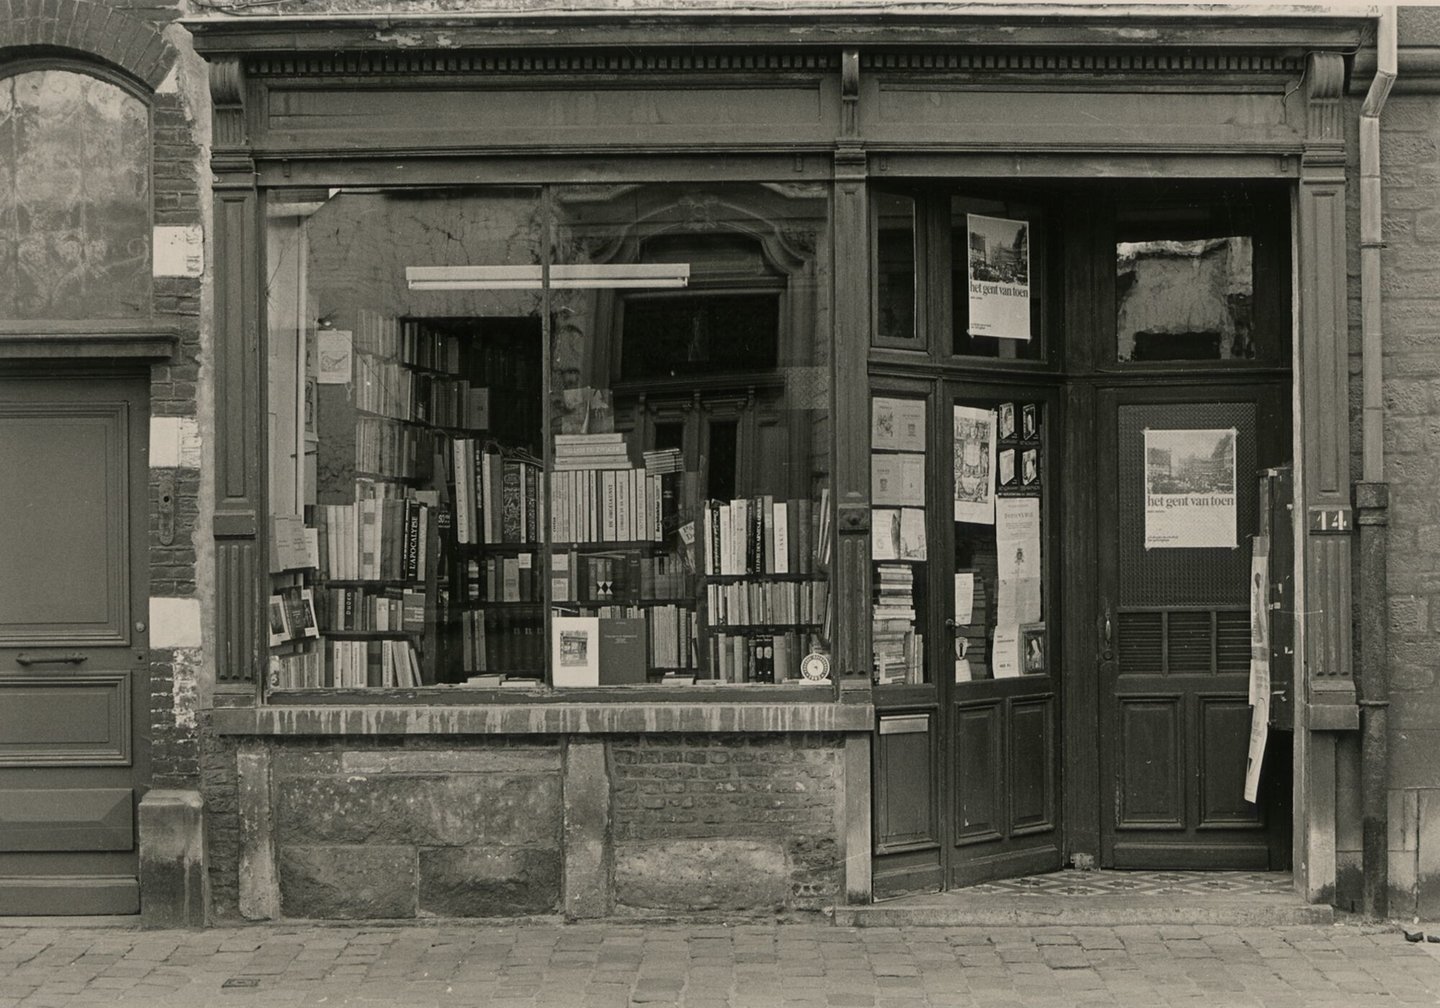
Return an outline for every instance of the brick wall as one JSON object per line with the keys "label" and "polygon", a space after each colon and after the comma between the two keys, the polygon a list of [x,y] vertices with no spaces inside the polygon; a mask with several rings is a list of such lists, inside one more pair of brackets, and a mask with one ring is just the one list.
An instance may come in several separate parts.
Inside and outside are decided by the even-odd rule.
{"label": "brick wall", "polygon": [[844,741],[836,735],[703,736],[619,737],[610,742],[616,902],[636,908],[703,910],[816,909],[834,902],[843,888],[843,855],[837,837],[836,803]]}
{"label": "brick wall", "polygon": [[[1396,93],[1383,114],[1381,145],[1385,250],[1382,254],[1386,479],[1390,482],[1389,547],[1389,666],[1391,682],[1390,907],[1392,915],[1440,914],[1440,760],[1440,693],[1435,656],[1440,649],[1440,501],[1434,489],[1440,481],[1440,265],[1440,102],[1435,95]],[[1403,42],[1435,41],[1440,24],[1434,12],[1408,11]]]}

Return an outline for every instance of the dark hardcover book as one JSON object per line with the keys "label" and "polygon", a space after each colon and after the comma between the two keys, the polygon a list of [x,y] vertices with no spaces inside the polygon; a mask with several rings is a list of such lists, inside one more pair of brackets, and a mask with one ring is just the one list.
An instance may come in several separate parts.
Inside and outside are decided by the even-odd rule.
{"label": "dark hardcover book", "polygon": [[599,684],[610,685],[646,682],[646,648],[648,629],[644,618],[600,618],[599,623]]}
{"label": "dark hardcover book", "polygon": [[775,667],[774,658],[775,650],[773,635],[757,635],[749,638],[751,681],[772,684],[775,680]]}

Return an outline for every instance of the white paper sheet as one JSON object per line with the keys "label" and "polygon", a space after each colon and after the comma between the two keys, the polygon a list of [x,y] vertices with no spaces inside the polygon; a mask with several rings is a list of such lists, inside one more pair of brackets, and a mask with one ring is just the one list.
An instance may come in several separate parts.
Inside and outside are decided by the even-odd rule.
{"label": "white paper sheet", "polygon": [[997,589],[997,625],[1002,626],[1041,622],[1041,577],[1040,502],[1038,498],[1000,498],[996,501]]}
{"label": "white paper sheet", "polygon": [[967,221],[969,255],[967,269],[969,316],[968,333],[973,336],[999,338],[1027,341],[1031,338],[1028,239],[1028,222],[970,214]]}

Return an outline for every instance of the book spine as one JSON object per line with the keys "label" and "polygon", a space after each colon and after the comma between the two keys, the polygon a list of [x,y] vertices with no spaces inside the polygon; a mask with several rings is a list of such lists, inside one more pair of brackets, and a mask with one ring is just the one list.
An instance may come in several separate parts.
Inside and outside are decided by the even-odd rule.
{"label": "book spine", "polygon": [[518,543],[522,541],[523,531],[523,478],[520,470],[521,464],[517,461],[505,460],[502,471],[501,504],[502,522],[500,543]]}

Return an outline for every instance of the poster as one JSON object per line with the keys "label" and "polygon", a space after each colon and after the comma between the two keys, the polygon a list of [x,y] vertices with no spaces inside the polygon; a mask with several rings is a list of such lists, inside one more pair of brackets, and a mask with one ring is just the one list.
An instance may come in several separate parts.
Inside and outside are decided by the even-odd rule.
{"label": "poster", "polygon": [[1252,803],[1256,802],[1260,772],[1268,736],[1268,722],[1271,697],[1269,631],[1269,582],[1268,569],[1269,539],[1263,535],[1252,538],[1253,546],[1250,584],[1251,646],[1249,701],[1252,707],[1252,721],[1247,758],[1244,799]]}
{"label": "poster", "polygon": [[352,335],[351,331],[322,329],[317,333],[318,349],[318,384],[350,384],[352,377]]}
{"label": "poster", "polygon": [[968,214],[967,219],[969,254],[968,258],[969,322],[968,331],[971,336],[1030,341],[1030,299],[1028,241],[1028,222]]}
{"label": "poster", "polygon": [[899,559],[906,560],[922,561],[927,559],[927,544],[925,526],[925,512],[918,508],[902,508],[900,512],[899,531]]}
{"label": "poster", "polygon": [[924,507],[924,456],[919,454],[877,454],[871,454],[871,476],[872,502],[877,505],[905,505]]}
{"label": "poster", "polygon": [[876,397],[872,402],[872,449],[880,449],[910,452],[924,452],[925,404],[923,400]]}
{"label": "poster", "polygon": [[1020,654],[1020,632],[1018,626],[1002,626],[996,628],[993,641],[993,674],[995,679],[1017,677],[1022,674]]}
{"label": "poster", "polygon": [[953,618],[957,627],[962,627],[971,623],[973,618],[975,576],[975,572],[967,570],[954,572],[954,609]]}
{"label": "poster", "polygon": [[1234,428],[1211,430],[1148,430],[1144,431],[1145,490],[1145,549],[1231,547],[1237,546],[1236,475],[1236,432]]}
{"label": "poster", "polygon": [[1269,537],[1257,536],[1252,539],[1253,543],[1250,600],[1251,630],[1251,645],[1249,702],[1253,707],[1261,697],[1268,697],[1270,693],[1269,598],[1269,582],[1268,569]]}
{"label": "poster", "polygon": [[954,520],[982,524],[995,524],[995,473],[993,464],[996,414],[991,410],[956,405],[953,413],[954,441]]}
{"label": "poster", "polygon": [[1041,581],[1040,502],[1038,498],[1000,498],[996,504],[997,588],[997,625],[1004,627],[1041,622]]}
{"label": "poster", "polygon": [[871,527],[872,549],[872,560],[896,560],[900,558],[901,527],[901,513],[899,509],[889,508],[875,508],[872,512]]}

